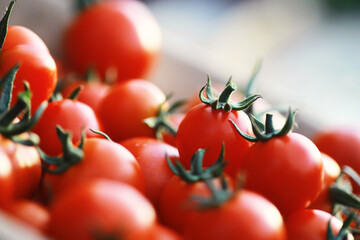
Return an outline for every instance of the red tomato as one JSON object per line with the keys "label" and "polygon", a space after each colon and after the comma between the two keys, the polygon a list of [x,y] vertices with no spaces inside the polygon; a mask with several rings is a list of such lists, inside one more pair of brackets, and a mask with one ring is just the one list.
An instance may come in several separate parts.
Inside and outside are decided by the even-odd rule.
{"label": "red tomato", "polygon": [[251,132],[251,124],[249,119],[245,113],[241,111],[234,111],[226,112],[222,110],[213,110],[211,106],[203,103],[194,107],[189,111],[181,122],[177,134],[177,146],[179,151],[181,163],[187,168],[189,169],[191,157],[199,148],[207,149],[203,162],[204,167],[210,166],[216,161],[221,149],[222,143],[225,143],[225,158],[228,162],[225,172],[234,177],[239,173],[241,164],[241,159],[250,146],[252,144],[241,137],[235,129],[229,119],[233,120],[241,130],[248,134]]}
{"label": "red tomato", "polygon": [[36,48],[40,51],[49,52],[49,51],[46,45],[40,37],[34,32],[32,30],[22,26],[14,25],[16,26],[9,26],[7,30],[7,34],[3,45],[1,50],[4,51],[8,50],[20,45],[31,45],[31,47]]}
{"label": "red tomato", "polygon": [[[324,240],[329,239],[327,236],[327,232],[328,222],[331,221],[331,227],[335,235],[338,233],[342,226],[342,221],[333,216],[325,211],[313,209],[305,209],[295,212],[290,215],[285,219],[285,223],[288,236],[288,240]],[[355,239],[349,234],[347,240]]]}
{"label": "red tomato", "polygon": [[339,128],[335,129],[331,129],[317,132],[312,138],[314,143],[315,143],[321,152],[323,152],[333,158],[341,167],[345,165],[349,166],[355,170],[356,172],[360,173],[360,130],[355,128],[354,129]]}
{"label": "red tomato", "polygon": [[92,81],[87,81],[80,79],[73,81],[66,85],[61,91],[62,95],[65,97],[69,97],[72,92],[77,88],[81,86],[82,86],[82,88],[78,95],[76,99],[79,101],[84,103],[88,105],[97,113],[98,113],[98,107],[101,101],[105,96],[109,90],[110,86],[102,82],[96,80]]}
{"label": "red tomato", "polygon": [[330,198],[329,188],[333,185],[340,174],[341,173],[341,169],[335,160],[327,155],[323,153],[322,154],[322,158],[324,166],[324,179],[321,190],[315,201],[313,201],[309,207],[310,208],[315,209],[319,209],[328,212],[328,213],[332,213],[333,207]]}
{"label": "red tomato", "polygon": [[229,200],[218,206],[199,211],[197,213],[194,217],[185,222],[184,238],[188,240],[197,240],[201,239],[212,240],[216,240],[220,239],[225,240],[236,240],[240,239],[257,240],[287,240],[286,231],[282,216],[276,207],[272,203],[262,196],[253,192],[245,190],[241,190],[235,193]]}
{"label": "red tomato", "polygon": [[133,78],[145,78],[154,66],[161,47],[161,35],[159,27],[156,21],[146,5],[139,1],[131,0],[114,0],[112,1],[101,1],[90,6],[81,12],[72,22],[64,34],[63,46],[69,65],[75,69],[78,73],[83,74],[89,66],[93,66],[100,75],[103,80],[107,71],[113,71],[117,76],[117,81],[121,81]]}
{"label": "red tomato", "polygon": [[[13,191],[13,198],[22,198],[31,197],[37,189],[40,181],[41,175],[41,162],[40,157],[35,147],[27,146],[14,142],[1,136],[0,135],[1,152],[6,155],[2,161],[3,165],[1,166],[3,175],[6,183],[10,181],[13,181],[14,186],[14,190],[9,189],[8,185],[6,184],[5,185],[1,192]],[[11,170],[8,169],[8,161],[5,159],[9,159],[11,164]],[[9,179],[11,177],[6,174],[10,174],[11,173],[13,180]],[[4,192],[4,198],[8,197]]]}
{"label": "red tomato", "polygon": [[111,139],[117,142],[130,138],[140,136],[155,137],[155,130],[146,125],[144,121],[147,118],[156,116],[159,107],[166,99],[165,95],[155,84],[145,80],[137,79],[130,80],[113,85],[111,89],[101,102],[99,106],[99,116],[104,128],[104,132],[108,134]]}
{"label": "red tomato", "polygon": [[64,129],[71,132],[73,144],[77,142],[81,139],[81,131],[85,129],[87,137],[99,137],[99,135],[91,131],[90,128],[96,130],[101,130],[100,124],[94,110],[84,103],[75,100],[67,99],[58,100],[50,102],[44,112],[40,119],[35,126],[32,131],[40,136],[40,148],[46,153],[52,156],[59,155],[62,151],[61,143],[56,134],[56,126],[59,125]]}
{"label": "red tomato", "polygon": [[142,171],[145,181],[145,194],[155,207],[157,207],[160,195],[162,190],[166,184],[169,180],[174,174],[170,169],[166,161],[165,154],[167,154],[171,160],[179,157],[178,150],[174,147],[163,142],[152,138],[142,137],[138,137],[136,138],[132,138],[119,143],[126,148],[134,155],[138,162]]}
{"label": "red tomato", "polygon": [[[191,196],[193,195],[210,196],[210,191],[208,187],[204,181],[199,181],[192,183],[188,183],[183,180],[178,176],[174,175],[168,182],[165,186],[161,194],[159,201],[159,216],[161,221],[166,225],[180,233],[182,233],[184,229],[185,224],[196,212],[198,206],[191,201]],[[220,186],[221,182],[219,178],[214,178],[216,179],[212,180],[215,186]],[[230,187],[234,186],[233,178],[227,177],[226,179],[230,186]],[[198,238],[201,239],[207,239],[205,238]]]}
{"label": "red tomato", "polygon": [[0,76],[2,76],[16,64],[20,64],[20,68],[17,72],[14,82],[12,101],[14,105],[18,94],[24,90],[23,83],[24,80],[28,81],[30,85],[30,89],[33,94],[31,100],[32,114],[36,110],[43,101],[49,100],[56,86],[57,80],[57,70],[55,62],[48,50],[47,47],[37,34],[24,27],[18,26],[10,26],[7,33],[4,44],[0,53]]}
{"label": "red tomato", "polygon": [[45,232],[45,229],[46,231],[50,216],[49,215],[49,211],[44,207],[38,203],[34,201],[26,200],[19,200],[17,201],[13,201],[7,205],[5,209],[7,213],[11,214],[13,217],[35,229],[41,232]]}
{"label": "red tomato", "polygon": [[96,180],[92,181],[87,181],[70,188],[60,196],[56,200],[50,209],[50,218],[48,232],[50,237],[59,240],[90,240],[101,239],[101,236],[112,236],[118,234],[123,237],[134,232],[140,232],[152,227],[156,220],[156,213],[150,202],[139,192],[134,188],[127,184],[106,180]]}
{"label": "red tomato", "polygon": [[45,181],[49,183],[51,189],[56,195],[70,187],[81,182],[88,181],[92,179],[104,178],[114,180],[132,185],[140,191],[144,191],[144,179],[140,167],[135,158],[128,150],[118,143],[112,142],[106,139],[98,138],[89,138],[84,140],[83,151],[83,157],[80,162],[73,165],[64,172],[60,174],[47,174],[45,177]]}
{"label": "red tomato", "polygon": [[300,134],[294,133],[289,133],[286,135],[272,138],[264,142],[259,141],[250,147],[243,159],[242,170],[245,175],[245,188],[262,194],[275,204],[282,214],[286,216],[297,210],[303,209],[309,206],[311,202],[315,200],[321,189],[324,174],[323,165],[320,152],[312,141]]}

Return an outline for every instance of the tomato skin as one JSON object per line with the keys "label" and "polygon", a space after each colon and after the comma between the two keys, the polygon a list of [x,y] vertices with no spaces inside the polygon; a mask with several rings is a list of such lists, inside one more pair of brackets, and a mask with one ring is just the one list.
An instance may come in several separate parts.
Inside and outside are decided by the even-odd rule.
{"label": "tomato skin", "polygon": [[62,94],[65,98],[70,96],[71,93],[77,88],[81,86],[82,86],[82,88],[78,95],[76,99],[80,102],[82,102],[86,104],[92,108],[97,114],[98,112],[98,108],[99,104],[101,101],[105,96],[109,90],[110,86],[102,82],[98,81],[87,81],[89,82],[79,79],[74,81],[73,81],[65,86],[61,91]]}
{"label": "tomato skin", "polygon": [[312,141],[300,134],[294,133],[290,133],[281,137],[275,137],[265,142],[258,142],[251,146],[243,159],[242,169],[245,175],[245,188],[259,193],[266,197],[273,202],[283,215],[286,216],[297,210],[303,209],[309,206],[312,201],[316,198],[321,188],[324,174],[323,165],[320,152],[312,142]]}
{"label": "tomato skin", "polygon": [[15,193],[15,187],[13,171],[10,158],[7,155],[4,151],[4,150],[0,148],[0,166],[1,164],[0,173],[0,188],[1,194],[0,203],[0,207],[2,207],[9,203],[9,202],[13,200],[13,197]]}
{"label": "tomato skin", "polygon": [[[168,120],[176,130],[177,131],[179,126],[181,122],[185,116],[185,113],[184,113],[178,112],[180,113],[175,113],[171,114],[168,116]],[[174,135],[168,132],[164,131],[162,134],[162,140],[168,144],[172,145],[172,146],[176,147],[176,135]]]}
{"label": "tomato skin", "polygon": [[46,45],[40,37],[34,32],[30,29],[23,26],[17,25],[13,25],[15,26],[8,26],[7,34],[3,45],[1,50],[6,51],[20,45],[32,45],[30,46],[37,49],[40,51],[49,52],[49,51]]}
{"label": "tomato skin", "polygon": [[[192,195],[210,196],[210,192],[208,187],[204,181],[199,181],[192,183],[188,183],[183,180],[178,176],[174,175],[168,182],[163,189],[163,190],[159,199],[159,217],[161,221],[164,225],[168,226],[173,229],[180,233],[183,233],[185,224],[189,219],[193,217],[196,212],[197,205],[190,200]],[[226,180],[229,185],[229,189],[233,189],[234,185],[234,180],[230,177],[226,175]],[[221,186],[220,178],[215,178],[213,182],[215,186]]]}
{"label": "tomato skin", "polygon": [[99,135],[91,131],[90,128],[96,130],[102,130],[100,123],[94,111],[87,105],[79,101],[68,99],[64,99],[50,102],[32,131],[40,136],[40,143],[39,145],[42,151],[52,156],[56,156],[62,152],[61,143],[56,134],[56,125],[60,125],[63,129],[71,132],[72,136],[72,142],[77,143],[81,138],[81,132],[84,128],[87,137],[99,137]]}
{"label": "tomato skin", "polygon": [[34,201],[22,199],[21,200],[13,201],[6,205],[5,211],[15,218],[20,221],[41,232],[45,232],[50,218],[49,211],[45,207]]}
{"label": "tomato skin", "polygon": [[213,164],[217,159],[220,153],[222,144],[223,142],[225,145],[225,159],[228,163],[224,171],[234,178],[240,171],[242,158],[250,146],[252,144],[240,136],[232,124],[229,119],[233,120],[236,125],[245,133],[250,134],[251,130],[251,124],[249,119],[245,113],[241,111],[234,111],[226,112],[222,110],[214,110],[208,105],[201,103],[192,108],[186,115],[180,124],[177,134],[177,146],[179,151],[181,163],[187,168],[189,169],[191,157],[199,148],[207,149],[203,162],[203,166],[207,167]]}
{"label": "tomato skin", "polygon": [[134,188],[129,185],[118,182],[106,180],[95,180],[91,181],[87,181],[70,188],[56,200],[50,208],[50,218],[48,232],[49,236],[58,240],[96,240],[95,235],[105,235],[114,234],[120,232],[124,236],[133,232],[144,231],[152,226],[156,221],[156,213],[150,202],[139,192]]}
{"label": "tomato skin", "polygon": [[[288,240],[324,240],[328,239],[326,231],[327,231],[328,222],[331,218],[331,226],[334,234],[338,233],[342,226],[342,221],[331,215],[331,214],[321,210],[311,209],[305,209],[295,212],[290,215],[285,219],[285,223],[287,231],[288,236]],[[349,233],[347,240],[354,239]]]}
{"label": "tomato skin", "polygon": [[341,169],[340,167],[334,159],[327,155],[323,153],[322,152],[322,157],[324,165],[324,179],[321,190],[319,194],[315,200],[310,204],[309,208],[322,210],[328,212],[328,213],[332,213],[332,205],[329,193],[329,189],[335,182],[337,178],[340,174],[341,173]]}
{"label": "tomato skin", "polygon": [[0,76],[2,76],[16,64],[19,62],[20,66],[15,78],[12,96],[12,104],[16,103],[17,94],[24,90],[23,82],[24,80],[28,81],[30,85],[30,89],[32,93],[31,104],[32,114],[38,108],[43,101],[47,101],[51,96],[56,87],[57,79],[57,68],[54,60],[48,52],[42,51],[30,45],[18,45],[6,51],[1,51],[0,58]]}
{"label": "tomato skin", "polygon": [[188,240],[204,239],[211,240],[223,239],[226,240],[249,239],[254,240],[287,240],[286,231],[282,216],[276,207],[269,201],[259,194],[245,190],[240,190],[229,201],[218,207],[207,209],[202,211],[198,211],[196,215],[185,223],[184,238]]}
{"label": "tomato skin", "polygon": [[134,79],[113,85],[111,89],[101,102],[99,108],[99,117],[103,125],[105,134],[106,132],[112,140],[118,142],[129,138],[141,136],[154,137],[155,135],[155,130],[146,125],[144,121],[147,118],[156,116],[160,105],[165,101],[165,95],[155,84],[145,80],[139,79]]}
{"label": "tomato skin", "polygon": [[84,142],[83,149],[84,157],[80,162],[72,166],[64,172],[60,174],[47,174],[45,177],[45,183],[49,183],[51,189],[56,197],[67,189],[76,184],[94,179],[108,179],[128,184],[142,192],[144,191],[144,179],[139,165],[135,158],[128,150],[118,143],[112,142],[106,139],[98,138],[87,138]]}
{"label": "tomato skin", "polygon": [[72,22],[65,33],[63,42],[64,52],[71,67],[72,65],[78,73],[83,74],[89,66],[93,66],[104,80],[107,69],[109,69],[117,71],[117,81],[121,81],[133,78],[145,78],[153,68],[161,47],[161,34],[158,24],[145,4],[139,1],[128,0],[116,1],[102,1],[92,5],[80,13]]}
{"label": "tomato skin", "polygon": [[356,172],[360,173],[360,129],[335,128],[316,132],[312,138],[313,142],[316,144],[320,151],[328,155],[334,159],[341,167],[345,165],[349,166],[355,170]]}
{"label": "tomato skin", "polygon": [[145,240],[181,240],[184,238],[183,237],[179,235],[171,229],[166,227],[159,224],[153,224],[155,225],[146,231],[139,232],[135,232],[125,239],[128,240],[140,240],[138,239]]}
{"label": "tomato skin", "polygon": [[156,139],[145,137],[136,137],[121,142],[119,143],[126,148],[134,155],[142,170],[145,182],[145,194],[157,209],[159,199],[161,192],[166,184],[169,180],[174,174],[170,169],[166,161],[165,154],[167,154],[170,159],[176,159],[179,157],[178,150],[174,147]]}

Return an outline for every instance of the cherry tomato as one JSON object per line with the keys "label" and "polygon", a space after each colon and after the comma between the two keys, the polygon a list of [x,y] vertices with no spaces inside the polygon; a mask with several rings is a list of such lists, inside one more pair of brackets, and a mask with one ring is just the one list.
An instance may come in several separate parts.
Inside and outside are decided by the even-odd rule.
{"label": "cherry tomato", "polygon": [[123,237],[134,232],[140,232],[152,227],[156,220],[156,213],[150,202],[138,191],[130,185],[118,182],[107,180],[95,180],[91,181],[87,181],[70,188],[60,196],[56,200],[50,208],[50,217],[49,226],[47,231],[50,237],[58,240],[89,240],[102,239],[101,236],[123,236]]}
{"label": "cherry tomato", "polygon": [[255,240],[283,240],[287,239],[285,226],[281,215],[277,208],[268,200],[262,196],[251,191],[244,190],[240,190],[219,206],[211,207],[197,212],[197,214],[192,218],[185,222],[184,238],[190,240],[204,239],[211,240],[221,239],[226,240],[248,239]]}
{"label": "cherry tomato", "polygon": [[61,143],[56,134],[56,126],[59,125],[64,129],[70,131],[72,135],[73,144],[79,141],[81,137],[81,131],[85,130],[87,137],[99,137],[99,135],[91,131],[90,128],[96,130],[102,130],[98,119],[93,109],[81,102],[70,99],[63,99],[61,100],[56,100],[49,103],[40,119],[32,130],[35,133],[40,137],[40,143],[39,145],[42,151],[52,156],[59,155],[62,151]]}
{"label": "cherry tomato", "polygon": [[271,200],[284,216],[288,215],[297,210],[303,209],[309,206],[311,202],[315,200],[321,189],[324,174],[323,165],[320,152],[312,141],[300,134],[296,133],[289,133],[283,136],[274,137],[264,142],[260,141],[251,146],[243,158],[242,170],[245,175],[245,188],[259,193]]}
{"label": "cherry tomato", "polygon": [[6,205],[5,211],[18,220],[41,232],[45,232],[50,218],[48,209],[38,203],[34,201],[21,199],[22,200],[13,201]]}
{"label": "cherry tomato", "polygon": [[14,181],[13,172],[10,159],[5,152],[1,149],[0,150],[0,166],[1,164],[0,173],[0,186],[1,194],[0,203],[0,207],[2,207],[12,200],[14,195],[15,189]]}
{"label": "cherry tomato", "polygon": [[[327,230],[329,221],[331,221],[331,227],[333,231],[334,235],[337,235],[343,224],[341,220],[324,211],[320,210],[312,209],[302,209],[290,215],[285,219],[285,223],[288,236],[288,240],[324,240],[329,239],[327,236]],[[355,238],[353,238],[350,233],[346,239],[350,240]]]}
{"label": "cherry tomato", "polygon": [[114,180],[121,182],[126,183],[143,192],[144,190],[144,179],[139,165],[135,158],[128,150],[118,143],[112,142],[106,139],[98,138],[88,138],[84,140],[83,151],[83,157],[81,161],[71,166],[65,171],[59,174],[47,174],[45,177],[45,183],[50,185],[51,189],[56,196],[68,188],[81,182],[102,178]]}
{"label": "cherry tomato", "polygon": [[16,64],[20,64],[20,68],[17,72],[14,82],[12,103],[16,102],[17,94],[24,90],[23,83],[24,80],[28,81],[33,94],[31,100],[32,114],[36,110],[43,101],[47,101],[51,96],[56,87],[57,79],[57,70],[55,62],[50,53],[47,47],[40,37],[30,29],[20,26],[9,26],[5,41],[0,53],[0,76],[3,76],[11,68]]}
{"label": "cherry tomato", "polygon": [[139,1],[131,0],[114,0],[112,1],[100,1],[90,6],[79,13],[77,17],[73,20],[64,34],[63,47],[68,62],[68,66],[73,67],[79,74],[83,74],[89,66],[94,67],[100,76],[103,80],[108,71],[113,71],[117,76],[117,81],[121,81],[133,78],[146,78],[149,73],[153,68],[161,47],[161,33],[158,24],[146,5]]}
{"label": "cherry tomato", "polygon": [[[166,225],[180,233],[183,233],[185,224],[196,212],[198,206],[191,199],[192,195],[210,196],[210,191],[208,187],[204,181],[197,181],[193,183],[188,183],[183,180],[178,176],[174,175],[168,182],[165,186],[161,194],[159,201],[159,216],[161,221]],[[235,185],[232,178],[227,176],[226,180],[231,188]],[[214,178],[216,179],[212,180],[215,186],[220,186],[221,182],[219,178]]]}
{"label": "cherry tomato", "polygon": [[360,173],[360,130],[355,128],[354,129],[340,128],[335,128],[316,132],[312,138],[313,141],[319,149],[322,152],[328,155],[334,159],[341,167],[345,165],[349,166],[355,170],[356,172]]}
{"label": "cherry tomato", "polygon": [[155,84],[145,80],[139,79],[133,79],[131,80],[113,85],[111,89],[101,102],[99,106],[99,117],[103,125],[105,134],[108,134],[111,139],[117,142],[130,138],[140,136],[155,137],[155,130],[149,127],[144,121],[147,118],[156,116],[159,107],[166,99],[165,95]]}
{"label": "cherry tomato", "polygon": [[241,111],[234,111],[226,112],[222,110],[213,110],[211,106],[206,104],[201,103],[191,109],[180,123],[176,139],[180,156],[180,160],[185,167],[189,169],[191,157],[199,148],[207,148],[204,159],[204,167],[209,166],[215,162],[220,152],[222,144],[223,142],[225,145],[225,158],[228,162],[225,172],[234,177],[239,173],[241,164],[241,159],[251,144],[251,143],[242,138],[236,131],[229,120],[229,119],[233,120],[241,130],[249,134],[251,131],[251,124],[249,119],[245,113]]}
{"label": "cherry tomato", "polygon": [[142,171],[145,181],[145,194],[153,204],[157,208],[161,191],[169,180],[174,174],[170,169],[166,161],[165,154],[167,154],[170,159],[176,159],[179,157],[178,150],[174,147],[163,142],[152,138],[144,137],[136,137],[121,142],[119,143],[126,148],[134,155],[138,162]]}
{"label": "cherry tomato", "polygon": [[[4,187],[6,188],[0,191],[4,192],[4,198],[6,198],[6,192],[9,191],[13,192],[13,198],[27,198],[32,196],[37,189],[40,181],[41,175],[41,162],[40,157],[35,147],[22,145],[0,136],[1,152],[7,155],[4,157],[2,171],[7,183],[9,183],[10,176],[6,175],[11,173],[13,180],[14,190],[5,190],[9,187]],[[10,160],[11,166],[11,170],[8,169],[8,162],[6,158]],[[24,135],[28,135],[25,132]]]}

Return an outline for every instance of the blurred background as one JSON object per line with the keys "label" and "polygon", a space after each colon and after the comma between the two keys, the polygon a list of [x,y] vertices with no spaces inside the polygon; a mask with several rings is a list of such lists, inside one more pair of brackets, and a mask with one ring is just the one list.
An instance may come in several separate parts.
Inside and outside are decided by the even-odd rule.
{"label": "blurred background", "polygon": [[[149,7],[158,21],[163,32],[163,55],[151,78],[161,86],[167,93],[174,92],[176,97],[181,98],[191,95],[206,83],[206,75],[210,74],[214,81],[225,82],[231,77],[243,89],[257,61],[262,61],[256,84],[256,91],[262,94],[265,100],[276,106],[287,108],[291,106],[299,109],[298,114],[299,130],[308,136],[315,130],[328,127],[360,125],[360,0],[354,0],[233,0],[143,0]],[[75,13],[71,0],[17,0],[10,23],[28,26],[42,37],[55,56],[61,56],[60,42],[62,30],[71,20]],[[0,6],[3,11],[11,0],[1,0]]]}

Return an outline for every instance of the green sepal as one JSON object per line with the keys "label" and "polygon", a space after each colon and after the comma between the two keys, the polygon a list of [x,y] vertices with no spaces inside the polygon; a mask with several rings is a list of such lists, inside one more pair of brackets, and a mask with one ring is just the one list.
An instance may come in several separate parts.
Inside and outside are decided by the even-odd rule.
{"label": "green sepal", "polygon": [[20,65],[16,64],[1,78],[0,83],[0,89],[3,89],[0,98],[0,115],[9,109],[12,96],[13,83],[15,79],[17,71],[18,71]]}
{"label": "green sepal", "polygon": [[170,169],[174,174],[179,176],[183,180],[189,183],[191,183],[203,180],[210,179],[221,176],[225,167],[228,162],[224,161],[225,149],[224,144],[222,144],[221,152],[216,162],[207,168],[203,168],[203,158],[205,153],[207,149],[198,149],[191,159],[190,165],[190,169],[186,170],[184,166],[179,161],[175,161],[173,165],[172,161],[169,158],[167,154],[165,154],[166,160]]}
{"label": "green sepal", "polygon": [[[82,132],[81,140],[79,146],[75,147],[71,140],[71,133],[61,128],[61,126],[57,125],[56,128],[57,135],[62,145],[62,155],[54,157],[48,155],[42,151],[39,147],[37,148],[39,153],[40,157],[45,164],[42,165],[45,172],[52,174],[60,174],[64,172],[74,165],[80,162],[83,158],[83,146],[85,138],[85,131]],[[51,165],[55,166],[54,170],[49,168],[50,164]]]}
{"label": "green sepal", "polygon": [[236,192],[230,190],[226,181],[226,178],[222,177],[220,178],[221,184],[221,188],[217,189],[215,187],[213,183],[214,178],[210,179],[206,179],[205,182],[209,189],[211,193],[211,197],[205,197],[198,195],[193,195],[191,196],[191,200],[197,204],[198,208],[199,211],[203,210],[219,207],[226,203],[227,202],[232,198],[234,197],[235,193]]}
{"label": "green sepal", "polygon": [[351,234],[349,230],[350,225],[351,223],[355,218],[355,213],[353,212],[352,211],[346,219],[345,219],[341,228],[337,235],[334,235],[333,231],[332,230],[331,223],[332,217],[329,221],[327,227],[327,240],[344,240],[348,239],[345,237],[349,234]]}
{"label": "green sepal", "polygon": [[73,90],[67,98],[68,99],[72,100],[76,100],[79,95],[81,91],[84,87],[85,86],[81,85],[79,86]]}
{"label": "green sepal", "polygon": [[16,0],[12,0],[9,5],[7,9],[5,14],[0,21],[0,52],[2,48],[5,41],[6,36],[7,32],[10,15]]}
{"label": "green sepal", "polygon": [[76,8],[78,12],[80,12],[91,6],[93,4],[99,1],[100,0],[77,0],[75,1],[76,5]]}
{"label": "green sepal", "polygon": [[151,128],[155,129],[155,137],[160,140],[163,140],[162,134],[164,131],[169,133],[174,136],[176,136],[177,132],[177,130],[175,126],[168,119],[168,117],[172,114],[182,106],[183,106],[186,101],[187,100],[181,100],[177,101],[171,105],[170,105],[169,109],[165,110],[164,109],[164,104],[166,104],[169,97],[167,97],[165,101],[161,104],[160,105],[158,109],[157,114],[155,117],[151,117],[144,119],[144,122]]}
{"label": "green sepal", "polygon": [[222,110],[226,112],[229,112],[233,110],[237,111],[244,110],[253,104],[257,99],[261,98],[261,95],[257,94],[249,96],[242,101],[236,103],[230,100],[231,94],[237,90],[236,84],[230,79],[227,83],[224,90],[220,93],[219,97],[215,96],[213,93],[211,85],[211,80],[209,75],[207,79],[207,84],[201,88],[199,95],[201,101],[206,104],[210,105],[214,110]]}
{"label": "green sepal", "polygon": [[335,185],[330,186],[329,191],[331,202],[334,204],[340,204],[347,207],[358,209],[360,209],[360,198],[354,194],[350,192],[339,187],[335,184]]}
{"label": "green sepal", "polygon": [[105,133],[101,131],[90,128],[90,132],[91,131],[102,136],[106,139],[110,141],[111,142],[113,142],[111,138]]}
{"label": "green sepal", "polygon": [[255,136],[251,136],[247,134],[240,130],[232,120],[230,120],[239,134],[244,138],[249,141],[252,142],[262,141],[263,142],[267,141],[272,138],[276,137],[280,137],[288,134],[293,128],[295,124],[295,117],[296,111],[291,110],[289,107],[288,116],[285,123],[282,128],[278,130],[274,129],[272,119],[272,114],[266,114],[265,124],[263,125],[257,118],[250,114],[250,118],[252,126],[253,131]]}

